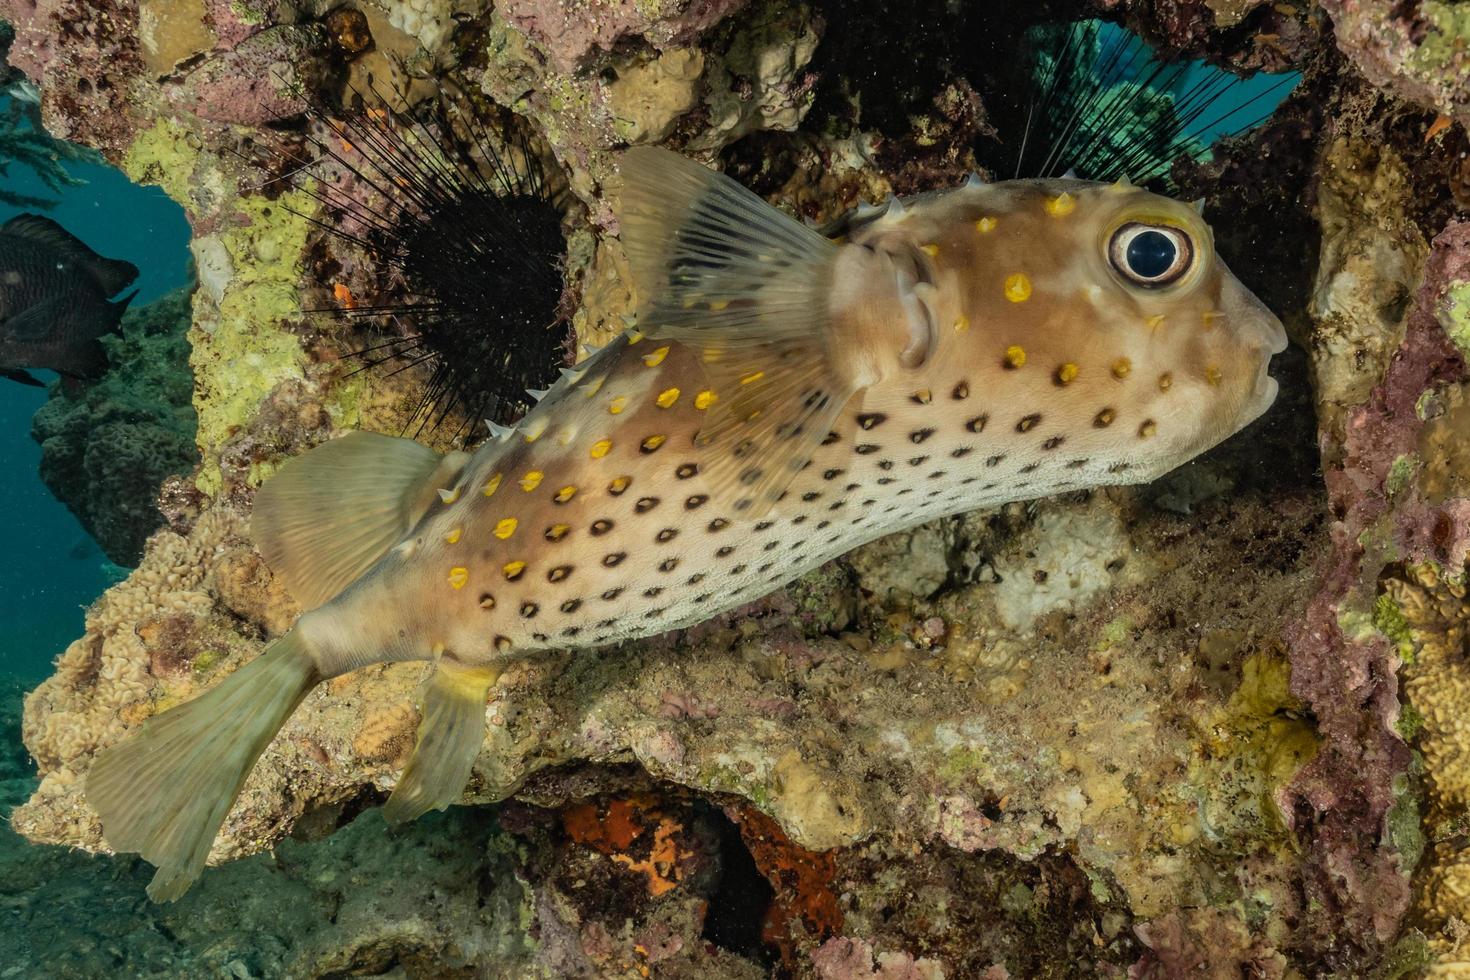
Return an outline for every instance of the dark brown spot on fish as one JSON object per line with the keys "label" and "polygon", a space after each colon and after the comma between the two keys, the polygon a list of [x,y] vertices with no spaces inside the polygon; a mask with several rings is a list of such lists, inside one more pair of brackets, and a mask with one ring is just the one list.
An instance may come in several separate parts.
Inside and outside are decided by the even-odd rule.
{"label": "dark brown spot on fish", "polygon": [[1068,469],[1080,469],[1086,466],[1088,460],[1084,458],[1082,459],[1077,459],[1069,461],[1066,465]]}
{"label": "dark brown spot on fish", "polygon": [[573,570],[574,566],[566,565],[560,565],[552,568],[548,573],[547,577],[549,581],[554,583],[562,581],[568,577]]}
{"label": "dark brown spot on fish", "polygon": [[745,564],[738,564],[733,566],[730,571],[732,575],[740,575],[744,573],[747,567]]}
{"label": "dark brown spot on fish", "polygon": [[665,436],[661,435],[651,435],[644,439],[640,444],[640,452],[644,454],[650,454],[657,451],[665,442]]}
{"label": "dark brown spot on fish", "polygon": [[816,530],[823,530],[830,526],[831,521],[825,520],[821,520],[816,526]]}
{"label": "dark brown spot on fish", "polygon": [[626,491],[631,484],[631,477],[627,476],[620,476],[611,481],[608,487],[608,492],[612,495],[619,496]]}
{"label": "dark brown spot on fish", "polygon": [[881,477],[876,481],[879,486],[885,486],[890,485],[896,482],[896,478],[888,477]]}
{"label": "dark brown spot on fish", "polygon": [[1045,441],[1043,444],[1043,449],[1048,450],[1053,450],[1060,446],[1064,441],[1064,437],[1060,436],[1053,436]]}
{"label": "dark brown spot on fish", "polygon": [[693,599],[693,602],[698,603],[703,603],[708,601],[713,595],[709,593],[705,593],[697,596]]}
{"label": "dark brown spot on fish", "polygon": [[656,536],[656,540],[660,543],[666,543],[674,538],[678,534],[678,530],[673,528],[663,528]]}
{"label": "dark brown spot on fish", "polygon": [[924,428],[910,433],[909,437],[912,443],[916,444],[920,444],[927,440],[936,431],[932,428]]}
{"label": "dark brown spot on fish", "polygon": [[1153,419],[1148,419],[1141,424],[1138,431],[1139,438],[1151,438],[1156,432],[1157,428],[1157,424]]}
{"label": "dark brown spot on fish", "polygon": [[626,557],[626,552],[617,552],[606,555],[602,560],[602,564],[606,567],[614,567],[620,564]]}
{"label": "dark brown spot on fish", "polygon": [[1033,413],[1025,416],[1020,419],[1016,426],[1016,431],[1023,433],[1028,432],[1040,422],[1042,416],[1038,413]]}
{"label": "dark brown spot on fish", "polygon": [[[624,590],[622,587],[615,587],[602,593],[601,598],[606,601],[614,601],[621,595]],[[614,621],[606,621],[607,626],[613,625]]]}
{"label": "dark brown spot on fish", "polygon": [[735,550],[735,546],[723,546],[717,550],[716,555],[719,558],[724,558],[729,556]]}
{"label": "dark brown spot on fish", "polygon": [[1107,472],[1113,474],[1124,472],[1132,468],[1132,464],[1127,462],[1120,462],[1109,465]]}
{"label": "dark brown spot on fish", "polygon": [[494,640],[494,644],[497,650],[502,653],[508,652],[512,647],[512,642],[509,638],[499,634]]}
{"label": "dark brown spot on fish", "polygon": [[763,563],[757,570],[757,574],[764,574],[770,571],[771,568],[774,567],[774,563]]}
{"label": "dark brown spot on fish", "polygon": [[886,414],[880,413],[864,413],[857,416],[857,421],[860,427],[865,430],[870,430],[883,423],[887,418]]}
{"label": "dark brown spot on fish", "polygon": [[828,506],[829,511],[835,511],[840,509],[846,505],[846,501],[836,501]]}
{"label": "dark brown spot on fish", "polygon": [[530,619],[535,617],[539,611],[539,607],[537,603],[530,601],[525,601],[520,606],[520,615],[524,618]]}
{"label": "dark brown spot on fish", "polygon": [[770,520],[765,520],[759,522],[754,525],[754,529],[757,533],[768,529],[773,526],[775,522]]}
{"label": "dark brown spot on fish", "polygon": [[820,498],[822,494],[816,491],[808,491],[802,495],[801,499],[805,502],[812,502]]}
{"label": "dark brown spot on fish", "polygon": [[955,400],[963,400],[969,397],[970,391],[969,384],[965,381],[961,381],[952,388],[951,397]]}
{"label": "dark brown spot on fish", "polygon": [[724,518],[716,518],[707,524],[707,530],[712,533],[721,531],[729,527],[730,521]]}
{"label": "dark brown spot on fish", "polygon": [[687,479],[693,477],[700,471],[697,463],[684,463],[677,467],[675,472],[678,479]]}
{"label": "dark brown spot on fish", "polygon": [[850,492],[854,490],[859,488],[862,484],[854,482],[847,484],[844,488],[845,492]]}
{"label": "dark brown spot on fish", "polygon": [[652,497],[642,497],[635,503],[635,512],[639,514],[647,513],[656,507],[660,502],[660,498]]}
{"label": "dark brown spot on fish", "polygon": [[932,392],[927,389],[922,389],[910,396],[912,401],[917,404],[926,405],[932,401]]}
{"label": "dark brown spot on fish", "polygon": [[822,441],[821,445],[825,446],[830,445],[839,441],[841,437],[837,432],[829,431]]}
{"label": "dark brown spot on fish", "polygon": [[823,472],[823,478],[826,480],[831,480],[844,473],[846,471],[842,469],[829,469]]}
{"label": "dark brown spot on fish", "polygon": [[1028,474],[1034,472],[1039,468],[1039,464],[1031,463],[1020,468],[1019,472],[1022,474]]}
{"label": "dark brown spot on fish", "polygon": [[952,458],[963,458],[973,452],[973,447],[961,447],[952,451],[950,454]]}
{"label": "dark brown spot on fish", "polygon": [[[661,594],[664,588],[660,587],[652,587],[645,590],[642,594],[644,598],[654,598]],[[660,613],[664,610],[659,610],[658,613]]]}
{"label": "dark brown spot on fish", "polygon": [[685,504],[686,510],[694,510],[706,503],[709,499],[708,495],[700,494],[690,496],[686,499]]}
{"label": "dark brown spot on fish", "polygon": [[705,573],[696,573],[690,576],[686,581],[686,585],[694,585],[698,584],[704,580],[706,576]]}
{"label": "dark brown spot on fish", "polygon": [[989,420],[988,414],[982,414],[968,420],[966,424],[967,431],[978,434],[984,431]]}
{"label": "dark brown spot on fish", "polygon": [[590,533],[594,536],[601,536],[609,532],[614,526],[614,522],[608,519],[598,519],[591,524]]}
{"label": "dark brown spot on fish", "polygon": [[1004,454],[992,455],[986,459],[985,464],[988,467],[994,467],[998,465],[1006,458]]}
{"label": "dark brown spot on fish", "polygon": [[867,455],[878,451],[882,447],[878,444],[864,443],[855,446],[855,452],[861,455]]}
{"label": "dark brown spot on fish", "polygon": [[880,469],[887,471],[891,470],[894,466],[894,462],[891,460],[886,459],[879,461],[878,465]]}
{"label": "dark brown spot on fish", "polygon": [[486,593],[479,596],[479,604],[480,608],[488,610],[495,609],[496,601],[492,595]]}
{"label": "dark brown spot on fish", "polygon": [[769,552],[775,550],[779,545],[779,541],[772,540],[766,543],[763,547],[763,551]]}
{"label": "dark brown spot on fish", "polygon": [[1115,418],[1115,410],[1111,408],[1104,408],[1095,415],[1092,425],[1096,428],[1105,428],[1112,424]]}
{"label": "dark brown spot on fish", "polygon": [[740,459],[748,455],[754,450],[755,446],[754,440],[748,438],[742,440],[736,444],[732,451],[735,458]]}
{"label": "dark brown spot on fish", "polygon": [[578,598],[564,601],[559,608],[562,613],[569,614],[576,612],[582,604],[582,600]]}
{"label": "dark brown spot on fish", "polygon": [[562,630],[560,635],[569,638],[573,638],[581,633],[581,627],[573,626]]}
{"label": "dark brown spot on fish", "polygon": [[540,642],[545,642],[550,638],[547,634],[540,632],[533,632],[532,635],[533,640]]}
{"label": "dark brown spot on fish", "polygon": [[921,465],[930,458],[927,456],[919,456],[908,459],[908,464],[912,467]]}
{"label": "dark brown spot on fish", "polygon": [[799,525],[803,523],[807,520],[807,515],[798,515],[792,519],[792,525]]}
{"label": "dark brown spot on fish", "polygon": [[740,482],[744,485],[749,486],[754,484],[760,480],[764,473],[763,469],[756,467],[751,467],[741,472],[739,476]]}
{"label": "dark brown spot on fish", "polygon": [[946,476],[946,471],[939,470],[931,472],[928,476],[929,479],[940,479]]}

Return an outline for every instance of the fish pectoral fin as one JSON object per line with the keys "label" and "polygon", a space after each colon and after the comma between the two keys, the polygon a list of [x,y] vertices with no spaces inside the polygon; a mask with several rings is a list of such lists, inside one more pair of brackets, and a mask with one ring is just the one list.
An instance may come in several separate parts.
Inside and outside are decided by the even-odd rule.
{"label": "fish pectoral fin", "polygon": [[713,398],[708,422],[699,435],[701,470],[716,492],[743,517],[757,517],[779,498],[825,438],[838,412],[857,391],[876,380],[863,344],[845,343],[835,329],[829,302],[838,246],[729,179],[671,151],[639,146],[623,154],[623,186],[617,208],[624,242],[641,296],[639,330],[652,337],[673,339],[691,350],[707,371]]}
{"label": "fish pectoral fin", "polygon": [[437,498],[436,489],[452,486],[468,457],[462,453],[441,454],[412,440],[365,432],[354,432],[321,445],[286,463],[257,493],[252,519],[252,532],[261,555],[304,609],[314,609],[330,600],[370,568],[410,531]]}
{"label": "fish pectoral fin", "polygon": [[35,377],[25,370],[17,368],[10,369],[0,369],[0,377],[2,377],[25,385],[46,388],[45,383]]}
{"label": "fish pectoral fin", "polygon": [[491,688],[501,674],[501,666],[469,666],[447,655],[440,657],[426,691],[415,748],[398,783],[383,808],[384,819],[394,827],[413,820],[432,809],[444,809],[460,797],[470,777],[473,764],[485,737],[485,705]]}
{"label": "fish pectoral fin", "polygon": [[53,332],[55,325],[63,310],[63,301],[70,297],[57,297],[31,306],[4,321],[4,330],[14,341],[33,342],[46,338]]}

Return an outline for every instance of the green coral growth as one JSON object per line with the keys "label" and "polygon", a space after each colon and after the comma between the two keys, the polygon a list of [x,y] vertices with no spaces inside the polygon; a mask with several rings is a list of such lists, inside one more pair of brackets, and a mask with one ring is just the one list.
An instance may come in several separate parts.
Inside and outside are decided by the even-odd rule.
{"label": "green coral growth", "polygon": [[1404,701],[1400,708],[1400,713],[1395,725],[1396,730],[1406,742],[1412,741],[1423,727],[1424,717],[1410,702]]}
{"label": "green coral growth", "polygon": [[1430,26],[1412,58],[1419,66],[1432,69],[1456,68],[1470,46],[1470,7],[1462,3],[1449,3],[1426,0],[1419,10]]}
{"label": "green coral growth", "polygon": [[1416,454],[1407,454],[1397,457],[1392,464],[1385,485],[1386,493],[1390,496],[1396,496],[1409,486],[1420,468],[1420,460]]}
{"label": "green coral growth", "polygon": [[1466,358],[1470,360],[1470,282],[1456,282],[1448,289],[1438,311],[1439,322],[1449,338]]}
{"label": "green coral growth", "polygon": [[1400,660],[1407,664],[1414,663],[1415,649],[1408,620],[1389,594],[1383,594],[1378,597],[1375,603],[1372,618],[1373,627],[1395,644]]}

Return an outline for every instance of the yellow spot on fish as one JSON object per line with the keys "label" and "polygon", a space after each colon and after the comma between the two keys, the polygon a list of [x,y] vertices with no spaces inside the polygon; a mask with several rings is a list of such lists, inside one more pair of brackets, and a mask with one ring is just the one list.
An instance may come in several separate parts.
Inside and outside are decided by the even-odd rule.
{"label": "yellow spot on fish", "polygon": [[517,519],[512,517],[507,517],[498,522],[494,531],[495,536],[503,540],[507,539],[513,535],[518,525]]}
{"label": "yellow spot on fish", "polygon": [[1077,378],[1079,372],[1079,368],[1077,364],[1069,362],[1060,366],[1057,370],[1056,375],[1056,379],[1058,383],[1064,385],[1069,384]]}
{"label": "yellow spot on fish", "polygon": [[1145,322],[1151,330],[1157,330],[1165,321],[1165,314],[1156,314],[1146,318]]}
{"label": "yellow spot on fish", "polygon": [[939,245],[931,243],[921,246],[921,250],[932,258],[937,257],[940,251]]}
{"label": "yellow spot on fish", "polygon": [[541,483],[544,474],[540,471],[533,470],[528,472],[519,482],[525,492],[532,492]]}
{"label": "yellow spot on fish", "polygon": [[538,419],[534,418],[530,419],[523,423],[524,441],[527,443],[531,443],[537,440],[545,431],[549,424],[549,420],[544,417]]}
{"label": "yellow spot on fish", "polygon": [[1014,369],[1023,367],[1026,362],[1026,353],[1023,348],[1017,345],[1013,345],[1006,348],[1004,358],[1006,366]]}
{"label": "yellow spot on fish", "polygon": [[1220,369],[1214,366],[1208,366],[1205,371],[1205,378],[1210,385],[1217,385],[1220,383],[1222,376]]}
{"label": "yellow spot on fish", "polygon": [[663,391],[656,399],[656,403],[658,407],[666,409],[672,406],[677,400],[680,394],[680,389],[676,387],[672,387]]}
{"label": "yellow spot on fish", "polygon": [[1203,326],[1207,329],[1211,328],[1215,325],[1215,321],[1224,315],[1217,311],[1205,311],[1202,315]]}
{"label": "yellow spot on fish", "polygon": [[627,330],[626,335],[630,346],[638,343],[644,338],[644,334],[636,328]]}
{"label": "yellow spot on fish", "polygon": [[1166,372],[1160,375],[1157,382],[1160,391],[1168,391],[1172,386],[1173,379],[1171,373]]}
{"label": "yellow spot on fish", "polygon": [[590,399],[596,395],[606,380],[606,375],[601,375],[583,385],[583,389],[586,393],[586,397]]}
{"label": "yellow spot on fish", "polygon": [[670,349],[670,346],[663,346],[658,348],[649,354],[643,356],[644,364],[650,367],[658,366],[666,357]]}
{"label": "yellow spot on fish", "polygon": [[1132,367],[1131,362],[1128,358],[1123,357],[1117,359],[1112,366],[1111,371],[1115,378],[1122,380],[1129,376]]}
{"label": "yellow spot on fish", "polygon": [[932,400],[932,393],[930,389],[920,389],[911,396],[912,400],[918,404],[929,404]]}
{"label": "yellow spot on fish", "polygon": [[557,503],[565,503],[574,497],[577,492],[577,488],[572,485],[566,485],[559,489],[554,498]]}
{"label": "yellow spot on fish", "polygon": [[446,542],[451,545],[457,544],[461,540],[462,534],[462,528],[456,527],[449,532],[445,538]]}
{"label": "yellow spot on fish", "polygon": [[1028,277],[1021,273],[1013,273],[1007,277],[1004,283],[1004,293],[1007,299],[1014,303],[1021,303],[1029,299],[1032,293],[1032,286]]}
{"label": "yellow spot on fish", "polygon": [[526,563],[520,560],[516,560],[505,564],[503,567],[503,573],[508,580],[514,580],[520,577],[526,567]]}
{"label": "yellow spot on fish", "polygon": [[745,375],[740,378],[740,384],[745,385],[751,384],[763,378],[766,373],[763,371],[756,371]]}
{"label": "yellow spot on fish", "polygon": [[454,504],[459,499],[460,491],[458,487],[453,490],[438,489],[438,493],[442,502],[446,505]]}
{"label": "yellow spot on fish", "polygon": [[955,333],[962,333],[967,331],[971,325],[968,316],[961,315],[954,320],[953,328]]}
{"label": "yellow spot on fish", "polygon": [[696,409],[702,411],[706,409],[716,401],[718,397],[713,391],[705,390],[698,393],[695,398],[694,404]]}
{"label": "yellow spot on fish", "polygon": [[1155,435],[1158,426],[1154,420],[1150,419],[1142,423],[1138,431],[1140,438],[1149,438]]}
{"label": "yellow spot on fish", "polygon": [[467,584],[469,575],[467,567],[455,567],[450,570],[448,580],[450,585],[457,590],[461,589]]}
{"label": "yellow spot on fish", "polygon": [[577,432],[576,426],[565,426],[559,432],[557,438],[557,443],[562,446],[568,446],[573,440]]}
{"label": "yellow spot on fish", "polygon": [[664,442],[666,437],[662,435],[652,435],[643,440],[641,447],[644,452],[652,452],[661,446]]}
{"label": "yellow spot on fish", "polygon": [[627,489],[631,482],[631,478],[627,476],[619,476],[610,482],[608,488],[610,492],[616,495],[622,493]]}
{"label": "yellow spot on fish", "polygon": [[501,485],[502,479],[502,474],[497,473],[487,481],[482,494],[486,497],[492,497]]}
{"label": "yellow spot on fish", "polygon": [[570,529],[570,525],[562,523],[557,523],[548,527],[544,534],[545,538],[550,541],[558,541],[567,534]]}
{"label": "yellow spot on fish", "polygon": [[722,348],[715,346],[710,346],[705,348],[702,354],[702,358],[705,363],[714,363],[720,360],[723,356],[724,352]]}
{"label": "yellow spot on fish", "polygon": [[726,309],[730,305],[730,300],[719,300],[710,302],[708,308],[712,311],[718,312]]}
{"label": "yellow spot on fish", "polygon": [[1076,198],[1066,192],[1062,192],[1054,197],[1050,198],[1045,202],[1044,206],[1047,213],[1054,217],[1065,217],[1074,211],[1076,206]]}
{"label": "yellow spot on fish", "polygon": [[607,439],[602,439],[592,445],[590,452],[591,458],[601,458],[607,455],[611,448],[612,444],[611,440]]}
{"label": "yellow spot on fish", "polygon": [[617,396],[609,404],[608,409],[609,413],[615,415],[621,413],[626,406],[628,399],[626,396]]}
{"label": "yellow spot on fish", "polygon": [[983,234],[992,232],[998,226],[998,220],[992,216],[985,216],[975,222],[976,229]]}

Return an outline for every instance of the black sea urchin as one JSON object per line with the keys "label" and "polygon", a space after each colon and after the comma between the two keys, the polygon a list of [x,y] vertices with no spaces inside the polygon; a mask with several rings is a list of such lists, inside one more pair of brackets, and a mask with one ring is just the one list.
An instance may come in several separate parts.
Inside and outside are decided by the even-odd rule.
{"label": "black sea urchin", "polygon": [[391,373],[422,364],[430,368],[427,383],[407,425],[433,429],[452,417],[460,428],[474,418],[508,424],[528,408],[527,389],[547,387],[567,359],[569,330],[562,310],[565,240],[562,231],[562,195],[554,190],[524,128],[509,112],[495,108],[483,115],[469,109],[467,98],[441,95],[412,110],[394,110],[376,93],[354,93],[349,105],[335,114],[318,105],[309,115],[304,158],[296,161],[295,184],[323,204],[323,216],[307,216],[329,235],[359,252],[374,266],[373,295],[358,295],[343,281],[341,261],[329,262],[320,279],[334,291],[331,305],[314,311],[372,325],[382,336],[355,351],[364,369],[384,367]]}

